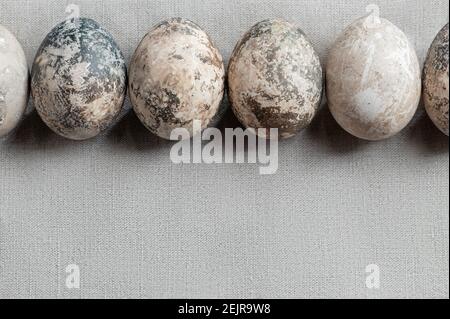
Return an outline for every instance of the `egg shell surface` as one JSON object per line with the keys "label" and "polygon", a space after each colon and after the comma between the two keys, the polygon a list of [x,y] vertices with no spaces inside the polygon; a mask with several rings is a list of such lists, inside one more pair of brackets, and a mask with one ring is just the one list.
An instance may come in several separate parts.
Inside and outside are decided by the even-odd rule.
{"label": "egg shell surface", "polygon": [[359,138],[373,141],[389,138],[400,132],[413,118],[420,100],[421,90],[421,73],[418,59],[413,47],[404,33],[388,20],[370,15],[351,24],[336,41],[329,54],[326,68],[327,90],[328,105],[332,114],[341,127],[351,134]]}
{"label": "egg shell surface", "polygon": [[94,137],[110,126],[121,110],[126,93],[126,66],[122,53],[111,35],[93,20],[85,18],[67,20],[57,25],[45,38],[36,55],[32,70],[31,88],[34,104],[41,118],[54,132],[69,139],[78,140],[83,140]]}
{"label": "egg shell surface", "polygon": [[6,136],[16,128],[23,116],[27,105],[29,94],[29,75],[26,57],[22,47],[14,35],[4,27],[0,25],[0,137]]}
{"label": "egg shell surface", "polygon": [[275,138],[289,138],[309,125],[316,114],[321,102],[323,83],[323,74],[320,60],[311,43],[299,27],[286,21],[278,19],[272,19],[260,22],[251,28],[239,41],[231,57],[228,74],[229,96],[233,111],[242,124],[246,127],[255,129],[261,137],[271,138],[269,128],[277,128],[279,134]]}
{"label": "egg shell surface", "polygon": [[426,110],[428,114],[437,127],[445,134],[449,136],[449,25],[447,24],[437,35],[432,44],[425,63],[423,79],[423,97]]}
{"label": "egg shell surface", "polygon": [[201,129],[205,129],[212,123],[216,121],[216,116],[221,113],[221,103],[224,94],[225,72],[222,56],[206,32],[193,22],[182,18],[174,18],[160,23],[150,30],[142,40],[135,52],[130,65],[129,76],[129,96],[135,112],[140,120],[151,132],[164,139],[170,139],[172,131],[177,128],[186,129],[190,136],[194,136],[193,122],[197,120],[201,122]]}

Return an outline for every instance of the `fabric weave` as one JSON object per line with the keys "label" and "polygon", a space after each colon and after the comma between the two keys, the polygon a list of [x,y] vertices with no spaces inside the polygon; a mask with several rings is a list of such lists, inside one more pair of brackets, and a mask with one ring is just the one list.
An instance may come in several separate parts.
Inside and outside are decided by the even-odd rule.
{"label": "fabric weave", "polygon": [[[261,176],[256,165],[173,165],[169,157],[171,144],[154,138],[138,121],[126,101],[126,110],[116,125],[93,141],[73,142],[60,138],[47,129],[31,106],[27,116],[16,132],[0,142],[0,297],[7,298],[241,298],[341,298],[436,298],[449,296],[449,164],[448,139],[436,129],[421,108],[413,122],[399,135],[387,141],[372,143],[356,140],[337,126],[325,105],[311,126],[296,137],[280,144],[279,169],[275,175]],[[314,44],[324,63],[329,48],[345,26],[364,14],[369,1],[293,0],[160,0],[85,0],[76,2],[80,7],[81,15],[95,19],[114,36],[128,61],[141,38],[157,22],[177,15],[199,23],[211,36],[227,61],[240,36],[256,22],[271,17],[280,17],[299,24]],[[69,2],[52,0],[0,0],[0,23],[12,31],[23,45],[30,65],[41,41],[54,25],[66,17],[65,8]],[[401,28],[415,45],[421,62],[435,35],[448,20],[449,6],[446,0],[415,0],[391,1],[379,0],[380,13]],[[80,267],[81,289],[67,289],[65,267],[73,263]],[[365,267],[374,263],[380,267],[380,289],[367,289]],[[235,127],[237,122],[228,114],[221,127]]]}

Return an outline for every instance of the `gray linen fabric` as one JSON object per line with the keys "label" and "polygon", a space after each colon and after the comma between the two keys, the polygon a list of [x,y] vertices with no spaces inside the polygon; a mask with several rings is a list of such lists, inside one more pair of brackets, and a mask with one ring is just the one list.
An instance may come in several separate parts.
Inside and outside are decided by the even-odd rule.
{"label": "gray linen fabric", "polygon": [[[96,139],[83,142],[72,142],[56,136],[42,123],[30,104],[28,115],[15,133],[0,142],[0,297],[7,298],[133,298],[223,298],[234,297],[376,298],[449,297],[449,162],[448,139],[438,131],[420,109],[414,121],[399,135],[387,141],[372,143],[357,140],[338,127],[325,105],[312,126],[294,138],[280,144],[279,169],[275,175],[261,176],[252,164],[216,165],[173,165],[169,157],[171,144],[157,139],[145,130],[132,112],[125,112],[116,125]],[[269,17],[280,17],[298,23],[308,35],[324,62],[330,46],[344,27],[364,13],[370,1],[294,0],[148,0],[72,1],[80,6],[82,15],[96,20],[113,34],[128,61],[140,40],[153,25],[166,18],[180,16],[196,21],[211,35],[227,61],[239,37],[256,22]],[[0,0],[0,23],[10,29],[23,44],[30,65],[40,43],[51,28],[66,17],[65,8],[69,1],[25,0]],[[448,21],[449,6],[446,0],[377,1],[382,15],[404,30],[416,47],[421,61],[438,30]],[[80,269],[81,289],[67,289],[65,267],[75,263]],[[380,289],[366,288],[366,267],[374,263],[380,268]],[[221,127],[236,127],[236,122],[229,113]]]}

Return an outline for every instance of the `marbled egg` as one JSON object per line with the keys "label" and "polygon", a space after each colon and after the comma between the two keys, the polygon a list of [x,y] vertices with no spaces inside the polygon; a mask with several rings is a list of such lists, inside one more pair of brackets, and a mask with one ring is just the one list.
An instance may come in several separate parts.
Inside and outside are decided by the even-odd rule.
{"label": "marbled egg", "polygon": [[26,58],[23,50],[20,44],[12,33],[0,25],[0,137],[6,136],[9,133],[18,125],[23,115],[27,105],[29,90],[29,76]]}
{"label": "marbled egg", "polygon": [[320,105],[323,85],[322,70],[320,60],[311,43],[302,31],[295,25],[282,20],[265,20],[252,27],[242,38],[238,43],[231,57],[228,74],[229,96],[234,113],[241,123],[248,128],[268,130],[258,130],[259,136],[269,138],[268,129],[277,127],[280,138],[289,138],[310,124]]}
{"label": "marbled egg", "polygon": [[423,95],[425,107],[428,114],[437,127],[448,136],[449,134],[449,25],[447,24],[438,34],[433,42],[429,51],[427,59],[425,63],[423,81]]}
{"label": "marbled egg", "polygon": [[136,114],[145,126],[153,133],[164,139],[170,139],[170,134],[174,128],[186,128],[193,136],[193,120],[201,121],[203,129],[209,126],[213,119],[219,111],[224,92],[225,71],[222,57],[218,50],[213,44],[209,36],[196,24],[188,20],[180,18],[175,18],[160,23],[147,33],[139,45],[135,52],[130,65],[129,76],[129,95]]}
{"label": "marbled egg", "polygon": [[75,140],[82,140],[94,137],[109,126],[121,110],[126,92],[126,66],[122,53],[110,34],[106,31],[95,21],[86,18],[66,20],[55,27],[47,36],[41,45],[36,55],[32,70],[31,89],[35,107],[43,120],[53,131],[64,137]]}
{"label": "marbled egg", "polygon": [[414,49],[404,33],[391,22],[374,15],[370,15],[358,20],[349,26],[337,40],[329,54],[326,70],[328,103],[331,112],[340,126],[353,135],[359,138],[369,140],[380,140],[388,138],[401,131],[410,121],[416,112],[421,93],[421,72],[417,56]]}

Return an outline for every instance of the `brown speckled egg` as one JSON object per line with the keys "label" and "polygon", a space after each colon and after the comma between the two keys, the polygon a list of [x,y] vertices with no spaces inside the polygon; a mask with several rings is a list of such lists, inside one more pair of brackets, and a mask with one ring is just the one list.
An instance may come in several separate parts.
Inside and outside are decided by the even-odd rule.
{"label": "brown speckled egg", "polygon": [[34,104],[42,120],[55,132],[64,137],[75,140],[82,140],[94,137],[110,126],[121,110],[126,93],[126,66],[122,53],[110,34],[91,19],[82,18],[68,20],[59,24],[47,35],[37,53],[33,64],[31,85]]}
{"label": "brown speckled egg", "polygon": [[282,20],[265,20],[252,27],[239,42],[233,52],[228,71],[229,95],[233,110],[235,114],[242,124],[248,128],[258,129],[258,134],[270,138],[268,129],[277,127],[280,138],[289,138],[310,124],[320,105],[322,93],[322,70],[319,58],[310,42],[302,31],[295,25]]}
{"label": "brown speckled egg", "polygon": [[160,23],[147,33],[139,45],[135,52],[130,65],[129,76],[129,94],[135,112],[144,125],[153,133],[162,138],[169,139],[172,131],[177,128],[186,128],[193,136],[193,120],[201,121],[203,129],[209,126],[219,111],[224,92],[224,85],[225,71],[222,57],[218,50],[213,44],[209,36],[196,24],[188,20],[180,18],[175,18]]}
{"label": "brown speckled egg", "polygon": [[411,120],[417,109],[421,93],[421,73],[418,59],[413,47],[403,32],[389,21],[371,15],[360,19],[349,26],[337,40],[330,52],[326,69],[328,103],[331,113],[342,128],[357,137],[368,140],[380,140],[388,138],[400,132]]}
{"label": "brown speckled egg", "polygon": [[423,94],[426,111],[435,124],[444,134],[449,135],[449,25],[447,24],[438,34],[432,44],[428,54],[424,69],[423,90],[424,94]]}
{"label": "brown speckled egg", "polygon": [[2,26],[0,26],[0,137],[6,136],[17,126],[23,116],[27,104],[29,93],[29,76],[26,58],[23,50],[20,44],[11,32]]}

